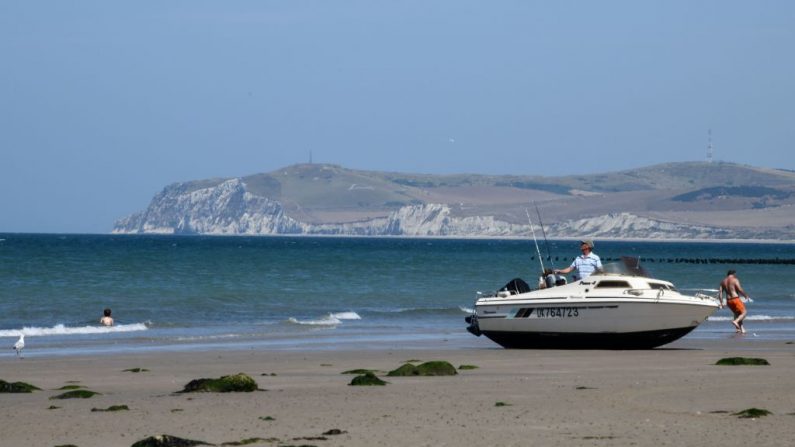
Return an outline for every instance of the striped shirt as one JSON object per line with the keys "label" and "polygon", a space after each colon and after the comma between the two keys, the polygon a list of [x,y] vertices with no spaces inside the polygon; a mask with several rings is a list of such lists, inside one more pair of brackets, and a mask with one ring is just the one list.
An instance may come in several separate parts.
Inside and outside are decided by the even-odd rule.
{"label": "striped shirt", "polygon": [[580,278],[581,279],[585,279],[598,269],[602,269],[602,264],[599,256],[592,252],[587,255],[582,255],[575,258],[570,267],[576,269]]}

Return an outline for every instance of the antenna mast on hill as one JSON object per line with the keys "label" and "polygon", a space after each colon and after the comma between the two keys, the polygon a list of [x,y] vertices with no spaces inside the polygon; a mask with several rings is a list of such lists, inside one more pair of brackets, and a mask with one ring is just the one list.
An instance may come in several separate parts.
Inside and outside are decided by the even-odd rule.
{"label": "antenna mast on hill", "polygon": [[708,136],[707,157],[707,161],[708,163],[712,163],[713,159],[713,148],[711,136],[711,129],[709,129],[708,132]]}
{"label": "antenna mast on hill", "polygon": [[312,156],[312,152],[310,149],[309,154],[309,164],[312,164],[313,162]]}

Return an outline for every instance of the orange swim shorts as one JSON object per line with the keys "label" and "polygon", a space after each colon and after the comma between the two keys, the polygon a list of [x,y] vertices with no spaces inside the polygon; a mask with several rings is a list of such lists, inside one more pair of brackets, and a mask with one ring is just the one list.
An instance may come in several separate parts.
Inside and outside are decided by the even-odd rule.
{"label": "orange swim shorts", "polygon": [[727,300],[727,305],[732,311],[736,316],[746,311],[744,304],[742,302],[739,297],[732,297]]}

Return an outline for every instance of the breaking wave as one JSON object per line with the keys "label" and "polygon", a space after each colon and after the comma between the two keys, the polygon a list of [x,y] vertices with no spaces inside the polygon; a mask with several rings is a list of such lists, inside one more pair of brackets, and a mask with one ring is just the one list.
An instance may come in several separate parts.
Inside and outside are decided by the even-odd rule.
{"label": "breaking wave", "polygon": [[0,337],[14,337],[23,334],[27,336],[75,335],[92,334],[115,333],[141,331],[148,330],[149,323],[135,323],[131,324],[120,324],[109,327],[101,326],[92,326],[68,327],[62,324],[58,324],[52,327],[24,327],[20,329],[0,330]]}
{"label": "breaking wave", "polygon": [[361,320],[361,317],[355,312],[349,312],[331,313],[319,319],[311,320],[299,320],[293,317],[288,318],[288,322],[294,324],[316,326],[334,326],[342,324],[343,320]]}

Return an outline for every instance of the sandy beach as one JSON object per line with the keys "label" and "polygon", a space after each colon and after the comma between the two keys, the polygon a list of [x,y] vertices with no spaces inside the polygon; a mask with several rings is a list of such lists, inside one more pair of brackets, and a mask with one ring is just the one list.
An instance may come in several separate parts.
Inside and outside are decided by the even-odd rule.
{"label": "sandy beach", "polygon": [[[0,394],[3,446],[128,446],[150,435],[167,434],[217,444],[258,437],[268,440],[254,445],[370,446],[374,445],[469,446],[510,445],[732,445],[781,446],[795,437],[795,345],[784,342],[755,342],[728,340],[673,344],[669,348],[646,351],[584,351],[477,349],[365,349],[358,351],[216,351],[43,358],[32,357],[19,360],[7,355],[0,361],[0,380],[28,382],[43,389],[30,394]],[[455,365],[478,366],[449,377],[382,377],[389,382],[386,386],[349,387],[352,376],[340,373],[358,367],[388,372],[408,361],[446,360]],[[251,375],[265,391],[246,393],[206,393],[174,394],[192,379],[240,373]],[[51,400],[63,385],[77,384],[103,394],[87,399]],[[766,358],[771,366],[715,366],[717,359],[737,356]],[[754,406],[774,413],[757,419],[742,419],[731,414]],[[91,412],[114,405],[128,405],[129,411]],[[131,368],[149,369],[138,373],[122,371]],[[336,428],[343,434],[322,435]]]}

